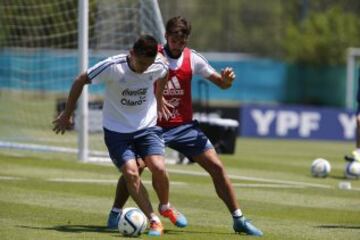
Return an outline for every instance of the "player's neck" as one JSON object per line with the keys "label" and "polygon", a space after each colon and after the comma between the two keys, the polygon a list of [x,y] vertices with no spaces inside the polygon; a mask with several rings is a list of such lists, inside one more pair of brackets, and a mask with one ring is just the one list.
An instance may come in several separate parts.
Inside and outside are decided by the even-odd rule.
{"label": "player's neck", "polygon": [[130,69],[131,70],[136,73],[137,73],[137,72],[133,66],[131,56],[129,55],[128,54],[126,58],[127,64]]}
{"label": "player's neck", "polygon": [[164,47],[164,49],[166,53],[169,57],[173,59],[177,59],[180,58],[181,54],[181,52],[178,56],[173,54],[172,53],[169,48],[168,44],[167,43]]}

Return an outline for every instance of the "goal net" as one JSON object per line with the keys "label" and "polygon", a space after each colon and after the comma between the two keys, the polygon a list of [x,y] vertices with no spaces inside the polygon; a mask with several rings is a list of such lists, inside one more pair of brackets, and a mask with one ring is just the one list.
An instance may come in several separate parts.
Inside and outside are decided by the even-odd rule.
{"label": "goal net", "polygon": [[[68,92],[75,77],[79,74],[78,47],[78,18],[79,12],[78,1],[72,0],[3,0],[0,7],[0,147],[30,149],[36,151],[78,152],[78,135],[80,130],[75,120],[75,128],[61,136],[52,132],[52,122],[55,116],[63,109]],[[159,41],[163,40],[164,27],[156,0],[89,0],[89,42],[89,66],[107,57],[128,50],[140,33],[153,34]],[[91,156],[102,155],[106,153],[101,126],[101,110],[103,86],[89,86],[89,147]]]}

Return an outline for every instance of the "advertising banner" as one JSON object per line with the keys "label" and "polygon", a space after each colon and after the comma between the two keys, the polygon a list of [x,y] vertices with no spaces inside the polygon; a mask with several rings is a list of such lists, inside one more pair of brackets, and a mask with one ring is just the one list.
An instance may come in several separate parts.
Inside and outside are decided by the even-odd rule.
{"label": "advertising banner", "polygon": [[346,111],[341,109],[303,106],[273,105],[242,105],[240,111],[240,125],[239,132],[240,136],[253,137],[278,138],[305,139],[345,140],[354,140],[355,136],[356,126],[355,112],[351,111]]}

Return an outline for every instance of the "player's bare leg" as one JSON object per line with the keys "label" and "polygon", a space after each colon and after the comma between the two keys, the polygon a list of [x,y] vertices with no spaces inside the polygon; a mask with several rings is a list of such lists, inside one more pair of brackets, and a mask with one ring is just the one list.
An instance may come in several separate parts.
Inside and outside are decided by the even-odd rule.
{"label": "player's bare leg", "polygon": [[[115,197],[113,205],[113,208],[122,209],[127,201],[130,195],[127,189],[125,180],[123,176],[119,177],[116,189]],[[139,175],[141,175],[146,166],[145,167],[145,163],[140,159],[138,159],[136,160],[137,164],[139,173]]]}
{"label": "player's bare leg", "polygon": [[352,151],[352,154],[350,155],[346,155],[345,158],[346,161],[360,161],[360,114],[359,112],[356,116],[356,131],[355,135],[356,141],[356,149]]}
{"label": "player's bare leg", "polygon": [[219,158],[218,158],[217,154],[214,149],[210,149],[197,156],[193,157],[194,161],[195,161],[210,174],[217,194],[220,199],[222,199],[231,213],[237,209],[239,209],[239,205],[236,200],[235,192],[231,184],[231,182],[226,173],[223,164]]}
{"label": "player's bare leg", "polygon": [[[154,212],[150,201],[149,196],[145,188],[141,182],[140,176],[137,165],[135,160],[130,160],[125,163],[121,168],[126,184],[128,192],[135,202],[148,218],[150,222],[150,227],[148,235],[153,236],[161,236],[163,233],[163,227],[159,219]],[[148,160],[153,160],[150,156]]]}
{"label": "player's bare leg", "polygon": [[153,158],[149,160],[149,157],[145,157],[144,160],[148,168],[152,173],[152,183],[154,188],[156,192],[160,203],[159,206],[159,211],[162,216],[169,218],[171,222],[175,225],[179,227],[187,227],[187,220],[184,215],[171,206],[169,202],[169,181],[165,166],[165,162],[163,156],[152,156]]}
{"label": "player's bare leg", "polygon": [[153,209],[150,202],[149,197],[145,189],[141,183],[141,181],[137,166],[135,160],[130,160],[123,164],[121,168],[122,173],[125,181],[128,192],[133,199],[139,207],[149,219],[151,219],[151,215],[154,214]]}
{"label": "player's bare leg", "polygon": [[261,236],[264,234],[247,220],[243,215],[238,203],[237,203],[235,191],[228,176],[227,175],[223,165],[216,152],[214,149],[210,149],[197,156],[193,157],[193,160],[197,162],[201,166],[209,173],[212,179],[217,194],[219,198],[223,200],[229,211],[233,217],[233,227],[234,231],[239,233],[243,232],[249,235],[257,236]]}
{"label": "player's bare leg", "polygon": [[356,148],[353,152],[353,154],[354,160],[359,161],[360,161],[360,114],[357,114],[356,117]]}

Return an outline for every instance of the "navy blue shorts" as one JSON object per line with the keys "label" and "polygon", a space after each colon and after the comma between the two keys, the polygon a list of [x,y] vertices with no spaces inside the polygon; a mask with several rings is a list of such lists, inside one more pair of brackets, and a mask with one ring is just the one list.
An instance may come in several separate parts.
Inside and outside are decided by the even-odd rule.
{"label": "navy blue shorts", "polygon": [[144,157],[154,155],[164,155],[165,149],[164,141],[162,137],[162,129],[156,126],[130,133],[120,133],[108,130],[104,128],[104,135],[105,143],[108,149],[110,157],[115,165],[120,169],[123,164],[127,161],[131,159],[135,159],[136,155],[137,154],[144,159]]}
{"label": "navy blue shorts", "polygon": [[197,121],[192,121],[192,122],[175,127],[163,128],[163,134],[165,145],[181,153],[190,159],[195,156],[199,155],[209,149],[214,148],[210,141],[207,137],[201,130]]}

